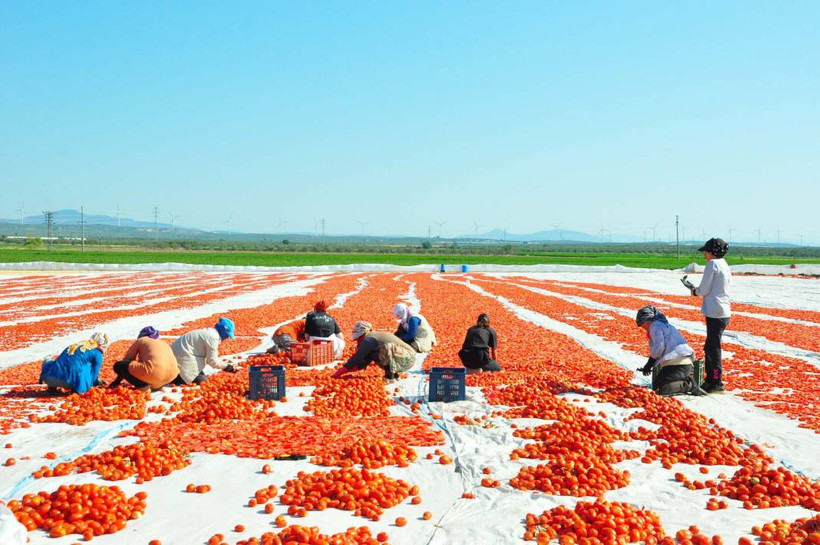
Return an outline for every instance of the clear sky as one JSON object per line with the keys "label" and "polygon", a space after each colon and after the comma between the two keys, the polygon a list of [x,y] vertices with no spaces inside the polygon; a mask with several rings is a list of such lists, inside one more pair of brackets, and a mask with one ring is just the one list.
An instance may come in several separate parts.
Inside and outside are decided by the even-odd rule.
{"label": "clear sky", "polygon": [[428,226],[451,237],[496,227],[519,233],[560,228],[641,236],[657,224],[658,239],[672,233],[676,213],[689,234],[727,236],[731,226],[734,240],[775,240],[777,228],[783,241],[820,243],[820,1],[633,2],[591,1],[304,2],[8,1],[0,6],[0,217],[18,217],[22,202],[28,212],[85,206],[87,211],[149,220],[156,205],[165,221],[208,229],[225,229],[229,216],[236,231],[313,231],[315,218],[325,218],[328,233],[427,235]]}

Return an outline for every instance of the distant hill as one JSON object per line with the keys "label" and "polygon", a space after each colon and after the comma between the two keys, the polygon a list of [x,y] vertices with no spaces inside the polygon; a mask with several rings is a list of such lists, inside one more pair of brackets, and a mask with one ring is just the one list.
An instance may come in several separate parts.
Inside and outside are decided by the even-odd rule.
{"label": "distant hill", "polygon": [[[526,234],[506,233],[501,229],[494,229],[491,231],[478,234],[477,240],[488,241],[486,240],[498,241],[523,242],[602,242],[600,236],[595,236],[585,233],[571,230],[555,229]],[[631,237],[613,236],[611,242],[639,242],[636,238]],[[476,239],[476,235],[460,235],[457,239]],[[608,234],[605,241],[609,242]]]}

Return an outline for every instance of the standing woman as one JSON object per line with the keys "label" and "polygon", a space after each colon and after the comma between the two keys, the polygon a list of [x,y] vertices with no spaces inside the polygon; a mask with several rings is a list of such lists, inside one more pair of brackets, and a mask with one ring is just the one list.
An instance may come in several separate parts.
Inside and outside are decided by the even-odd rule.
{"label": "standing woman", "polygon": [[729,323],[731,314],[730,305],[729,289],[731,281],[731,273],[729,267],[724,258],[730,246],[721,238],[710,238],[699,250],[707,261],[700,285],[692,290],[692,296],[703,296],[702,311],[705,317],[707,334],[704,346],[705,356],[706,378],[701,388],[709,393],[724,392],[724,386],[722,379],[722,356],[721,339],[724,331]]}
{"label": "standing woman", "polygon": [[490,325],[490,318],[485,312],[478,316],[477,324],[468,329],[461,349],[458,354],[464,366],[471,372],[496,372],[501,370],[500,364],[496,361],[497,337],[496,331]]}
{"label": "standing woman", "polygon": [[103,354],[108,345],[108,336],[103,333],[94,333],[88,340],[69,346],[58,357],[48,359],[43,362],[39,382],[47,384],[49,395],[55,395],[58,388],[64,388],[80,394],[87,392],[91,387],[102,385],[98,379],[103,359]]}

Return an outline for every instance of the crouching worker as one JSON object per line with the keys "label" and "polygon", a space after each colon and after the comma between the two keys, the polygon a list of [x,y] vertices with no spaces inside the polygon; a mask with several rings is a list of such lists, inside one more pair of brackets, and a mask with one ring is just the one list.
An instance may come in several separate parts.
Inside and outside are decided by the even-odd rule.
{"label": "crouching worker", "polygon": [[80,394],[87,392],[91,387],[104,385],[99,380],[99,374],[103,359],[103,354],[108,345],[108,337],[103,333],[94,333],[88,340],[69,346],[58,357],[48,359],[43,362],[39,382],[47,384],[49,395],[54,395],[58,392],[57,388],[64,388]]}
{"label": "crouching worker", "polygon": [[500,364],[496,361],[497,337],[496,331],[490,325],[490,318],[485,312],[478,316],[476,325],[470,327],[467,332],[461,350],[457,353],[468,374],[484,372],[496,372],[501,370]]}
{"label": "crouching worker", "polygon": [[334,359],[341,358],[345,345],[341,330],[337,323],[327,312],[328,305],[326,301],[320,300],[314,304],[314,310],[306,315],[304,337],[306,341],[323,340],[329,340],[333,342],[334,350]]}
{"label": "crouching worker", "polygon": [[384,379],[389,382],[397,381],[399,373],[406,372],[414,365],[416,352],[413,348],[391,333],[380,331],[373,331],[371,324],[364,321],[358,321],[353,328],[352,337],[358,344],[357,350],[343,366],[332,376],[336,379],[349,372],[364,369],[373,361],[384,370]]}
{"label": "crouching worker", "polygon": [[693,356],[694,352],[676,328],[670,324],[665,316],[652,305],[641,308],[638,312],[636,318],[636,324],[647,332],[650,355],[646,364],[640,370],[644,376],[650,375],[656,365],[661,366],[656,381],[652,388],[661,395],[668,396],[684,394],[702,395],[706,394],[696,384],[693,378]]}
{"label": "crouching worker", "polygon": [[414,349],[417,353],[427,353],[432,351],[433,347],[437,342],[435,335],[430,325],[422,315],[412,313],[408,306],[403,303],[399,303],[394,306],[393,316],[399,319],[399,324],[395,335]]}
{"label": "crouching worker", "polygon": [[225,340],[234,337],[234,323],[229,319],[221,317],[214,327],[192,331],[181,336],[170,346],[177,362],[179,375],[173,384],[199,384],[205,381],[207,377],[203,372],[205,365],[232,373],[237,371],[235,367],[220,361],[218,349],[220,343]]}
{"label": "crouching worker", "polygon": [[116,388],[124,379],[140,390],[159,389],[176,379],[179,373],[177,362],[169,344],[159,339],[159,332],[151,326],[147,326],[140,331],[137,339],[126,352],[122,360],[115,363],[112,368],[118,377],[109,387]]}
{"label": "crouching worker", "polygon": [[274,345],[265,352],[275,354],[281,351],[290,351],[291,344],[305,341],[304,340],[306,319],[299,319],[284,324],[275,330],[272,339]]}

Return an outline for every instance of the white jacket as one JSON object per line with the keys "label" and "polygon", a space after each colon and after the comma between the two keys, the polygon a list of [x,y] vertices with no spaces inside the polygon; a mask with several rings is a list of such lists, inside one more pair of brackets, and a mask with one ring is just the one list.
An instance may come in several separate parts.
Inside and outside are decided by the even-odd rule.
{"label": "white jacket", "polygon": [[727,318],[731,317],[729,289],[731,281],[731,273],[728,265],[723,258],[711,260],[707,262],[700,285],[696,289],[695,294],[703,297],[702,312],[707,318]]}
{"label": "white jacket", "polygon": [[178,364],[180,377],[187,383],[193,381],[203,369],[207,365],[217,369],[224,369],[227,365],[219,360],[218,348],[221,341],[219,334],[215,328],[210,327],[188,332],[177,339],[171,346],[173,352]]}

